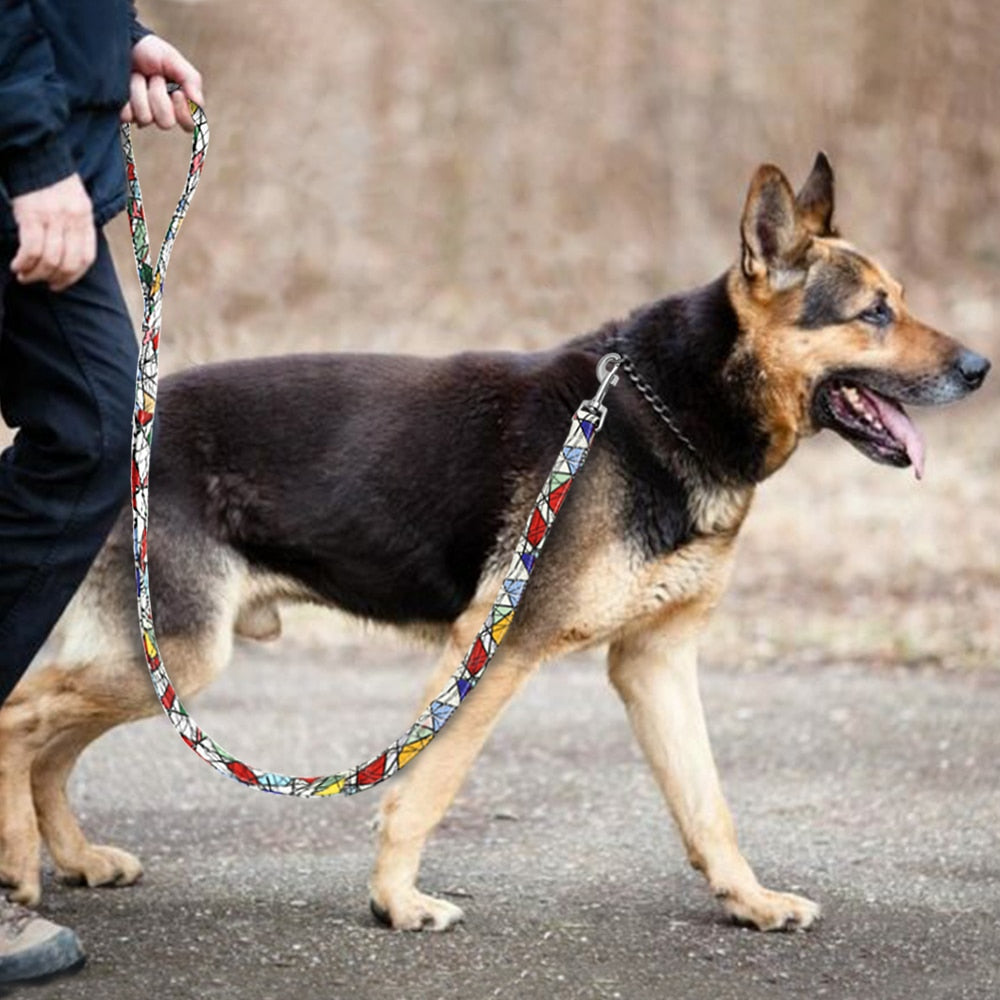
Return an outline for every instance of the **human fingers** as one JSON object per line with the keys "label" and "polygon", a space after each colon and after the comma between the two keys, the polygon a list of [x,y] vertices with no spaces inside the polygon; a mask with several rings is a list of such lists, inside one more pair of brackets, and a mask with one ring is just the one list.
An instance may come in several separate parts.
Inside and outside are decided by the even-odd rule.
{"label": "human fingers", "polygon": [[34,269],[42,253],[45,236],[45,226],[40,217],[33,215],[28,215],[18,221],[18,233],[19,245],[18,250],[10,265],[11,271],[17,276],[19,280],[23,280],[22,275]]}
{"label": "human fingers", "polygon": [[66,232],[63,256],[57,273],[53,274],[49,281],[49,287],[56,292],[61,292],[79,280],[90,268],[96,258],[96,229],[90,216],[77,220]]}
{"label": "human fingers", "polygon": [[148,97],[151,111],[154,120],[158,127],[164,130],[171,128],[177,123],[173,103],[167,91],[166,79],[161,75],[152,75],[148,81]]}
{"label": "human fingers", "polygon": [[179,84],[187,97],[200,105],[204,104],[201,73],[175,48],[170,45],[164,55],[163,63],[165,76]]}
{"label": "human fingers", "polygon": [[187,98],[181,90],[175,90],[170,95],[172,99],[177,122],[186,132],[194,132],[194,124]]}
{"label": "human fingers", "polygon": [[149,102],[147,79],[140,73],[132,73],[130,80],[130,102],[131,112],[134,120],[141,128],[152,123],[153,117]]}
{"label": "human fingers", "polygon": [[21,283],[26,284],[49,280],[60,274],[60,268],[65,248],[65,220],[58,216],[50,224],[46,226],[41,251],[32,268],[23,270],[18,275],[18,279]]}

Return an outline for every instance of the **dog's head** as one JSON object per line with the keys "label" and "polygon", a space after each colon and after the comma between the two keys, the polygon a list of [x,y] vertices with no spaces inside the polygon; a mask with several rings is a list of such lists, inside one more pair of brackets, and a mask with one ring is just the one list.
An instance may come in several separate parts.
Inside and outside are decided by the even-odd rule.
{"label": "dog's head", "polygon": [[799,438],[830,427],[873,460],[896,466],[913,465],[918,477],[923,473],[924,441],[901,404],[936,405],[959,399],[980,386],[991,364],[987,359],[916,319],[908,310],[901,285],[880,264],[844,240],[833,227],[834,177],[828,158],[820,152],[806,182],[796,195],[783,173],[774,165],[762,165],[752,178],[741,223],[742,259],[729,275],[729,293],[741,324],[743,357],[751,359],[760,379],[761,418],[773,441],[768,463],[773,470],[788,456]]}

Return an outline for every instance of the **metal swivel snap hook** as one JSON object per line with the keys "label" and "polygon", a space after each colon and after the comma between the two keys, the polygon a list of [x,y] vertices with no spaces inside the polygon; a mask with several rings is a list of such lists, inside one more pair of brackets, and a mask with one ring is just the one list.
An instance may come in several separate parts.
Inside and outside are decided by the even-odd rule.
{"label": "metal swivel snap hook", "polygon": [[603,401],[609,389],[618,383],[619,379],[617,370],[623,361],[622,355],[615,353],[609,353],[602,357],[597,366],[597,376],[599,380],[599,386],[595,396],[584,403],[595,415],[595,429],[600,430],[602,426],[607,412],[607,408]]}

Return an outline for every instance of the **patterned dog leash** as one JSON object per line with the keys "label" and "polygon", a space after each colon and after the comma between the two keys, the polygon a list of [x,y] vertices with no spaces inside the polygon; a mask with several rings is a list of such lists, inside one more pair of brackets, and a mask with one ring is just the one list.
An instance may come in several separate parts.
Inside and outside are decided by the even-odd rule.
{"label": "patterned dog leash", "polygon": [[411,727],[382,752],[346,771],[317,777],[295,777],[254,768],[234,757],[199,728],[186,710],[170,680],[155,635],[149,582],[147,542],[150,458],[155,418],[163,285],[173,245],[199,181],[209,140],[207,117],[199,106],[189,101],[194,123],[191,162],[185,186],[164,238],[155,269],[151,265],[149,239],[128,124],[122,125],[122,143],[128,178],[128,215],[137,270],[144,301],[132,441],[132,487],[133,543],[139,619],[144,654],[156,694],[169,720],[191,749],[216,770],[254,788],[273,793],[304,797],[350,794],[378,785],[412,760],[436,736],[479,681],[506,634],[554,520],[585,460],[607,413],[603,396],[618,380],[617,369],[622,365],[635,381],[631,364],[620,354],[607,354],[598,365],[599,387],[593,399],[584,401],[573,415],[570,429],[525,525],[489,614],[458,668],[439,695],[429,703]]}

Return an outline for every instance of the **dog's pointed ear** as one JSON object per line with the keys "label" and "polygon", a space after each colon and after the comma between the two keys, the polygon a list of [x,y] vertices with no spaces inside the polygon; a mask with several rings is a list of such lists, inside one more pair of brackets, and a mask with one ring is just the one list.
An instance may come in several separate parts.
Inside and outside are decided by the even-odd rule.
{"label": "dog's pointed ear", "polygon": [[832,222],[834,207],[834,174],[829,159],[821,150],[817,155],[809,176],[798,193],[795,201],[800,220],[810,234],[821,237],[836,235]]}
{"label": "dog's pointed ear", "polygon": [[748,279],[769,278],[772,287],[787,287],[789,277],[799,269],[799,260],[807,235],[798,218],[795,195],[786,177],[777,166],[765,164],[758,168],[751,181],[741,222],[742,250],[742,269]]}

